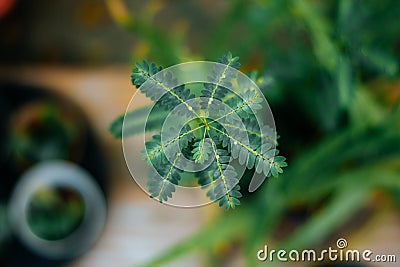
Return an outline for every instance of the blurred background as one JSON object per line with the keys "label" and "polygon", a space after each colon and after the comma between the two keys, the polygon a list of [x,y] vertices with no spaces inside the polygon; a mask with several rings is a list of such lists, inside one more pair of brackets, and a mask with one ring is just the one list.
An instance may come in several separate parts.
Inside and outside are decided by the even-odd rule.
{"label": "blurred background", "polygon": [[[400,81],[399,77],[400,51],[400,3],[396,1],[350,1],[194,0],[185,1],[169,0],[128,1],[118,0],[36,0],[0,0],[0,266],[138,266],[145,263],[149,266],[263,266],[267,264],[258,261],[255,253],[266,244],[273,248],[310,248],[323,249],[334,245],[339,237],[346,238],[351,249],[370,249],[376,254],[395,254],[400,262]],[[190,60],[214,60],[229,51],[240,57],[243,73],[258,70],[256,81],[262,88],[273,112],[280,139],[281,154],[287,156],[289,166],[279,178],[269,178],[257,192],[244,197],[242,207],[227,213],[212,205],[197,209],[180,209],[158,204],[140,190],[129,175],[122,153],[121,142],[109,132],[109,124],[123,112],[136,89],[131,85],[129,76],[134,62],[145,59],[167,66]],[[274,263],[278,266],[333,266],[328,263]],[[334,266],[397,266],[398,263],[361,263],[349,265],[336,263]]]}

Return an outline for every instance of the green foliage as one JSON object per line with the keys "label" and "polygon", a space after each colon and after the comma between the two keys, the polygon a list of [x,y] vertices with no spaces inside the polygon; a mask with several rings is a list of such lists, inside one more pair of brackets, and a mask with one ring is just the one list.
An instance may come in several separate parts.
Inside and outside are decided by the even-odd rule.
{"label": "green foliage", "polygon": [[125,114],[120,116],[111,123],[109,130],[115,138],[122,138],[122,131],[124,120],[124,118],[126,123],[125,128],[125,132],[128,136],[138,134],[143,132],[143,125],[146,120],[146,127],[148,131],[156,130],[160,129],[163,121],[164,121],[167,115],[166,111],[161,110],[158,112],[153,112],[146,119],[146,116],[151,108],[151,106],[144,106],[146,107],[139,108],[133,111],[128,112]]}
{"label": "green foliage", "polygon": [[194,161],[202,164],[210,158],[210,155],[212,151],[212,147],[210,143],[205,141],[207,140],[204,137],[203,139],[199,141],[194,144],[194,148],[192,151]]}
{"label": "green foliage", "polygon": [[[157,173],[150,174],[151,179],[149,179],[148,185],[149,191],[151,195],[150,196],[157,199],[161,202],[166,200],[172,197],[172,193],[176,190],[175,189],[174,185],[177,185],[181,178],[179,169],[175,167],[176,162],[182,154],[177,154],[173,162],[169,164],[168,160],[164,159],[163,158],[162,163],[159,161],[152,161],[156,164],[160,164],[155,168],[157,168]],[[162,169],[159,165],[162,164]]]}
{"label": "green foliage", "polygon": [[206,171],[203,175],[211,177],[211,182],[220,179],[223,181],[215,185],[216,184],[211,184],[209,191],[207,193],[211,200],[217,200],[217,196],[224,195],[219,198],[219,206],[224,206],[227,211],[230,208],[234,208],[241,203],[238,198],[242,197],[242,195],[239,190],[240,190],[239,181],[237,174],[235,170],[232,166],[228,165],[231,159],[227,150],[223,149],[218,149],[214,141],[211,141],[212,154],[213,152],[215,159],[212,165]]}
{"label": "green foliage", "polygon": [[5,242],[9,237],[10,228],[7,219],[7,210],[6,206],[0,203],[0,256]]}
{"label": "green foliage", "polygon": [[211,103],[215,99],[222,101],[227,94],[229,90],[221,86],[222,81],[227,78],[230,73],[228,70],[228,66],[236,69],[240,69],[239,57],[233,57],[229,51],[228,53],[216,61],[226,66],[222,68],[217,67],[213,70],[211,75],[208,79],[210,83],[204,83],[204,90],[201,91],[201,96],[204,97],[205,101],[201,106],[206,109],[210,108]]}
{"label": "green foliage", "polygon": [[[339,132],[336,136],[328,138],[299,155],[288,170],[283,175],[283,179],[276,179],[267,186],[261,188],[260,192],[252,202],[236,212],[218,217],[197,232],[166,251],[143,266],[161,266],[191,252],[205,250],[212,244],[219,244],[243,239],[244,252],[248,256],[246,266],[258,266],[253,252],[261,248],[266,240],[271,240],[276,232],[278,222],[288,223],[284,212],[300,205],[311,207],[317,203],[323,205],[319,211],[297,227],[294,233],[279,241],[275,248],[290,249],[308,248],[314,245],[319,244],[346,222],[359,210],[364,207],[367,200],[376,189],[400,192],[400,181],[399,177],[400,165],[400,109],[394,112],[390,112],[378,123],[373,126],[369,125],[350,127]],[[347,172],[342,169],[351,161],[353,165]],[[321,201],[330,196],[327,202]],[[375,139],[371,144],[371,137]]]}
{"label": "green foliage", "polygon": [[79,195],[69,191],[68,188],[58,188],[56,189],[43,189],[39,190],[31,197],[30,202],[27,208],[28,215],[27,218],[27,222],[31,231],[37,236],[46,240],[59,240],[68,236],[76,230],[82,222],[85,212],[85,205]]}
{"label": "green foliage", "polygon": [[[173,135],[177,131],[172,124],[163,129],[163,136],[168,139],[163,143],[159,134],[154,135],[151,140],[146,142],[142,157],[153,167],[148,182],[148,188],[151,197],[163,202],[172,197],[184,171],[175,166],[180,157],[185,157],[198,164],[210,164],[207,168],[196,173],[197,183],[208,190],[207,195],[212,201],[216,201],[227,210],[239,206],[241,197],[239,179],[236,170],[229,163],[235,159],[241,165],[267,176],[278,176],[287,165],[283,156],[279,156],[275,147],[277,145],[276,134],[268,125],[259,125],[254,113],[261,109],[262,98],[259,93],[245,88],[240,89],[247,90],[242,97],[233,93],[221,86],[222,82],[229,85],[229,79],[234,78],[232,73],[228,71],[229,67],[239,69],[240,65],[238,57],[234,57],[229,53],[218,60],[220,64],[215,67],[208,78],[209,83],[204,83],[201,89],[187,88],[183,85],[178,86],[178,80],[169,72],[160,72],[163,68],[153,63],[149,64],[145,61],[136,64],[131,76],[133,85],[153,101],[158,100],[155,104],[156,109],[162,107],[161,112],[150,112],[148,130],[158,130],[158,125],[162,125],[166,114],[178,105],[183,103],[186,109],[180,113],[187,116],[194,115],[195,120],[185,125],[180,131],[178,136]],[[129,113],[125,117],[127,131],[125,135],[138,133],[133,120],[149,111],[149,107],[145,107]],[[110,130],[116,136],[121,137],[121,129],[124,118],[121,116],[112,123]],[[189,105],[188,100],[195,98],[195,94],[201,96],[200,108]],[[223,110],[218,106],[211,104],[216,100],[227,103]],[[178,142],[180,146],[180,152],[176,153],[171,150],[172,145]],[[212,112],[220,116],[216,119],[211,119],[204,115]],[[245,128],[237,126],[243,124]],[[172,155],[172,159],[167,157]]]}
{"label": "green foliage", "polygon": [[[327,1],[307,1],[303,0],[283,1],[247,1],[240,0],[229,2],[208,31],[200,23],[206,43],[183,42],[173,50],[161,49],[165,54],[177,56],[172,60],[165,60],[155,56],[163,64],[174,64],[181,58],[191,57],[185,51],[196,51],[196,58],[203,55],[217,56],[228,47],[239,55],[247,70],[264,68],[266,72],[249,74],[265,95],[274,111],[280,134],[284,140],[281,149],[290,159],[291,164],[280,179],[272,179],[236,211],[218,216],[196,233],[168,249],[157,257],[148,262],[145,266],[161,266],[194,251],[209,251],[210,246],[227,245],[240,241],[240,250],[247,266],[259,266],[255,254],[268,240],[286,249],[293,247],[306,249],[333,241],[332,237],[366,205],[371,208],[370,198],[376,191],[398,200],[400,189],[399,179],[400,167],[400,112],[393,109],[399,85],[392,86],[391,90],[385,89],[388,84],[399,79],[399,67],[400,57],[399,40],[400,24],[396,22],[400,13],[400,3],[393,0],[361,2],[349,0]],[[282,232],[282,225],[292,218],[286,215],[299,210],[307,212],[307,216],[299,223],[296,216],[294,232]],[[252,148],[261,126],[253,125],[250,116],[249,121],[243,120],[245,131],[252,136],[250,144]],[[197,175],[200,184],[208,184],[213,178],[212,174],[203,172]],[[209,257],[217,262],[223,262],[226,254],[210,253]],[[229,148],[229,137],[220,134],[222,148]],[[236,124],[221,122],[222,126],[235,130]],[[375,203],[371,206],[379,210],[385,203]],[[215,130],[210,129],[209,134],[219,135]],[[191,43],[196,43],[196,48],[192,50]],[[209,266],[219,265],[212,262]],[[371,232],[375,229],[363,229]]]}

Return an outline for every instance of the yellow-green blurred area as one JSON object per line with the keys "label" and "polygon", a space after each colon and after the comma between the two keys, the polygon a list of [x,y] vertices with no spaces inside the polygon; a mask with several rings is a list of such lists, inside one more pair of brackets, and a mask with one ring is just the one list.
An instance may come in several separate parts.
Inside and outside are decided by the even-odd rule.
{"label": "yellow-green blurred area", "polygon": [[84,205],[80,195],[68,188],[62,188],[43,188],[35,192],[31,199],[30,205],[28,207],[28,223],[33,232],[40,237],[49,240],[55,240],[64,238],[74,231],[81,222],[84,215]]}
{"label": "yellow-green blurred area", "polygon": [[[351,249],[370,249],[376,254],[397,254],[397,263],[364,262],[348,264],[336,262],[334,266],[397,266],[400,261],[400,37],[400,1],[393,1],[242,0],[146,0],[58,0],[0,0],[0,83],[15,83],[35,86],[64,97],[79,106],[92,126],[109,170],[105,191],[108,203],[108,219],[101,239],[88,252],[73,260],[47,263],[51,266],[160,266],[333,266],[331,262],[309,263],[259,262],[256,253],[267,244],[270,249],[313,248],[320,250],[335,246],[337,238],[346,238]],[[147,59],[165,67],[190,60],[215,60],[229,51],[240,58],[242,72],[258,71],[257,83],[268,81],[263,91],[273,112],[278,133],[280,154],[285,155],[289,165],[283,174],[276,178],[268,178],[259,190],[251,194],[245,192],[241,207],[226,213],[213,205],[196,209],[182,209],[172,208],[152,201],[135,185],[126,168],[120,142],[109,133],[109,124],[124,111],[135,90],[128,78],[135,61]],[[35,200],[42,213],[57,206],[54,217],[38,216],[36,231],[57,239],[77,223],[85,210],[79,203],[79,197],[69,194],[62,204],[56,205],[60,199],[51,191],[42,191]],[[80,122],[70,127],[80,115],[59,116],[62,112],[55,111],[48,119],[61,121],[61,127],[44,121],[46,133],[57,137],[69,160],[80,157],[81,142]],[[3,123],[2,132],[11,132],[11,139],[0,139],[25,150],[43,144],[50,136],[26,143],[28,131],[23,127],[24,119],[20,111],[11,109],[14,116],[10,124]],[[13,236],[7,225],[7,198],[0,201],[0,258],[6,254],[13,254],[2,241]],[[40,108],[30,105],[25,113],[32,114]],[[14,155],[1,152],[0,162]],[[14,105],[0,100],[0,112],[3,107]],[[23,266],[46,266],[26,262]],[[1,174],[0,186],[8,178]],[[60,134],[58,129],[71,129]]]}

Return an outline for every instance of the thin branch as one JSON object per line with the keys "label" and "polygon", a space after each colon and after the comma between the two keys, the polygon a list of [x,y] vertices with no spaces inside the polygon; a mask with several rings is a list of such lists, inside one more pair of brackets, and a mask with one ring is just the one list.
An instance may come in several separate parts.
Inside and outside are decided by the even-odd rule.
{"label": "thin branch", "polygon": [[243,143],[222,131],[212,126],[209,126],[220,133],[225,136],[232,140],[234,143],[243,147],[250,152],[256,156],[268,162],[268,163],[280,168],[281,166],[273,161],[270,161],[272,160],[265,157],[261,154],[247,145]]}
{"label": "thin branch", "polygon": [[170,140],[164,144],[161,144],[159,148],[158,148],[149,155],[147,156],[148,160],[149,160],[158,153],[164,149],[169,145],[187,135],[196,131],[197,130],[201,129],[201,128],[205,127],[205,125],[201,125],[197,127],[186,132],[185,132],[178,136]]}
{"label": "thin branch", "polygon": [[210,97],[207,105],[207,109],[208,109],[214,99],[214,96],[223,79],[226,77],[225,75],[230,65],[234,62],[234,58],[231,58],[228,63],[225,67],[223,71],[219,77],[217,82],[214,87]]}
{"label": "thin branch", "polygon": [[199,154],[197,158],[196,157],[196,161],[200,161],[201,158],[203,154],[204,146],[205,142],[205,138],[207,131],[207,126],[204,130],[202,141],[201,148],[199,148]]}
{"label": "thin branch", "polygon": [[201,119],[201,117],[198,113],[194,111],[192,106],[190,106],[187,102],[174,92],[173,92],[171,88],[169,88],[159,81],[155,79],[154,78],[154,77],[145,72],[140,69],[138,69],[138,71],[148,78],[154,82],[167,92],[171,94],[173,96],[183,104],[185,105],[187,109],[193,113],[197,118]]}
{"label": "thin branch", "polygon": [[228,116],[237,112],[242,109],[246,106],[247,106],[256,100],[259,96],[260,95],[255,95],[253,98],[247,101],[245,101],[238,107],[237,107],[229,112],[218,118],[213,120],[208,124],[211,124],[215,122],[219,121],[224,118]]}
{"label": "thin branch", "polygon": [[223,173],[222,166],[219,160],[219,155],[217,153],[216,146],[213,140],[211,138],[211,142],[217,165],[219,171],[221,176],[220,176],[223,182],[226,194],[228,201],[230,204],[231,206],[231,198],[229,194],[229,189],[227,185],[227,183],[225,177]]}
{"label": "thin branch", "polygon": [[253,134],[261,138],[265,137],[271,141],[276,144],[277,140],[268,135],[264,135],[260,132],[255,132],[257,131],[250,130],[246,128],[240,127],[239,126],[227,123],[221,123],[221,125],[227,127],[239,130],[239,131],[246,132],[250,134]]}
{"label": "thin branch", "polygon": [[163,182],[159,192],[157,196],[155,197],[157,198],[161,201],[160,199],[162,192],[164,189],[165,185],[169,178],[175,166],[176,162],[181,154],[182,153],[177,153],[176,157],[170,167],[167,174],[163,180]]}

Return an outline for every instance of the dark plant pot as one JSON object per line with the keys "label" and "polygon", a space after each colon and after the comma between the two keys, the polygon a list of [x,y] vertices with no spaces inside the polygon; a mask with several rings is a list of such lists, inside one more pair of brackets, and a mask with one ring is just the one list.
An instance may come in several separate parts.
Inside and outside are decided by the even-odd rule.
{"label": "dark plant pot", "polygon": [[[24,173],[43,162],[60,161],[69,162],[78,166],[85,171],[99,188],[102,196],[106,196],[107,178],[107,170],[103,153],[84,113],[81,109],[70,101],[45,89],[26,85],[10,83],[1,83],[0,88],[0,138],[1,142],[0,147],[0,202],[6,203],[10,202],[10,197],[21,182],[21,176],[24,180],[28,179]],[[37,249],[30,247],[14,234],[5,247],[0,245],[0,249],[6,248],[5,253],[0,253],[0,265],[5,267],[12,266],[60,266],[68,261],[68,257],[47,257],[45,253],[38,253]],[[71,194],[67,197],[63,192],[55,190],[69,201],[74,200]],[[52,233],[51,238],[61,238]],[[34,209],[39,210],[35,205]],[[63,235],[68,235],[67,231]]]}

